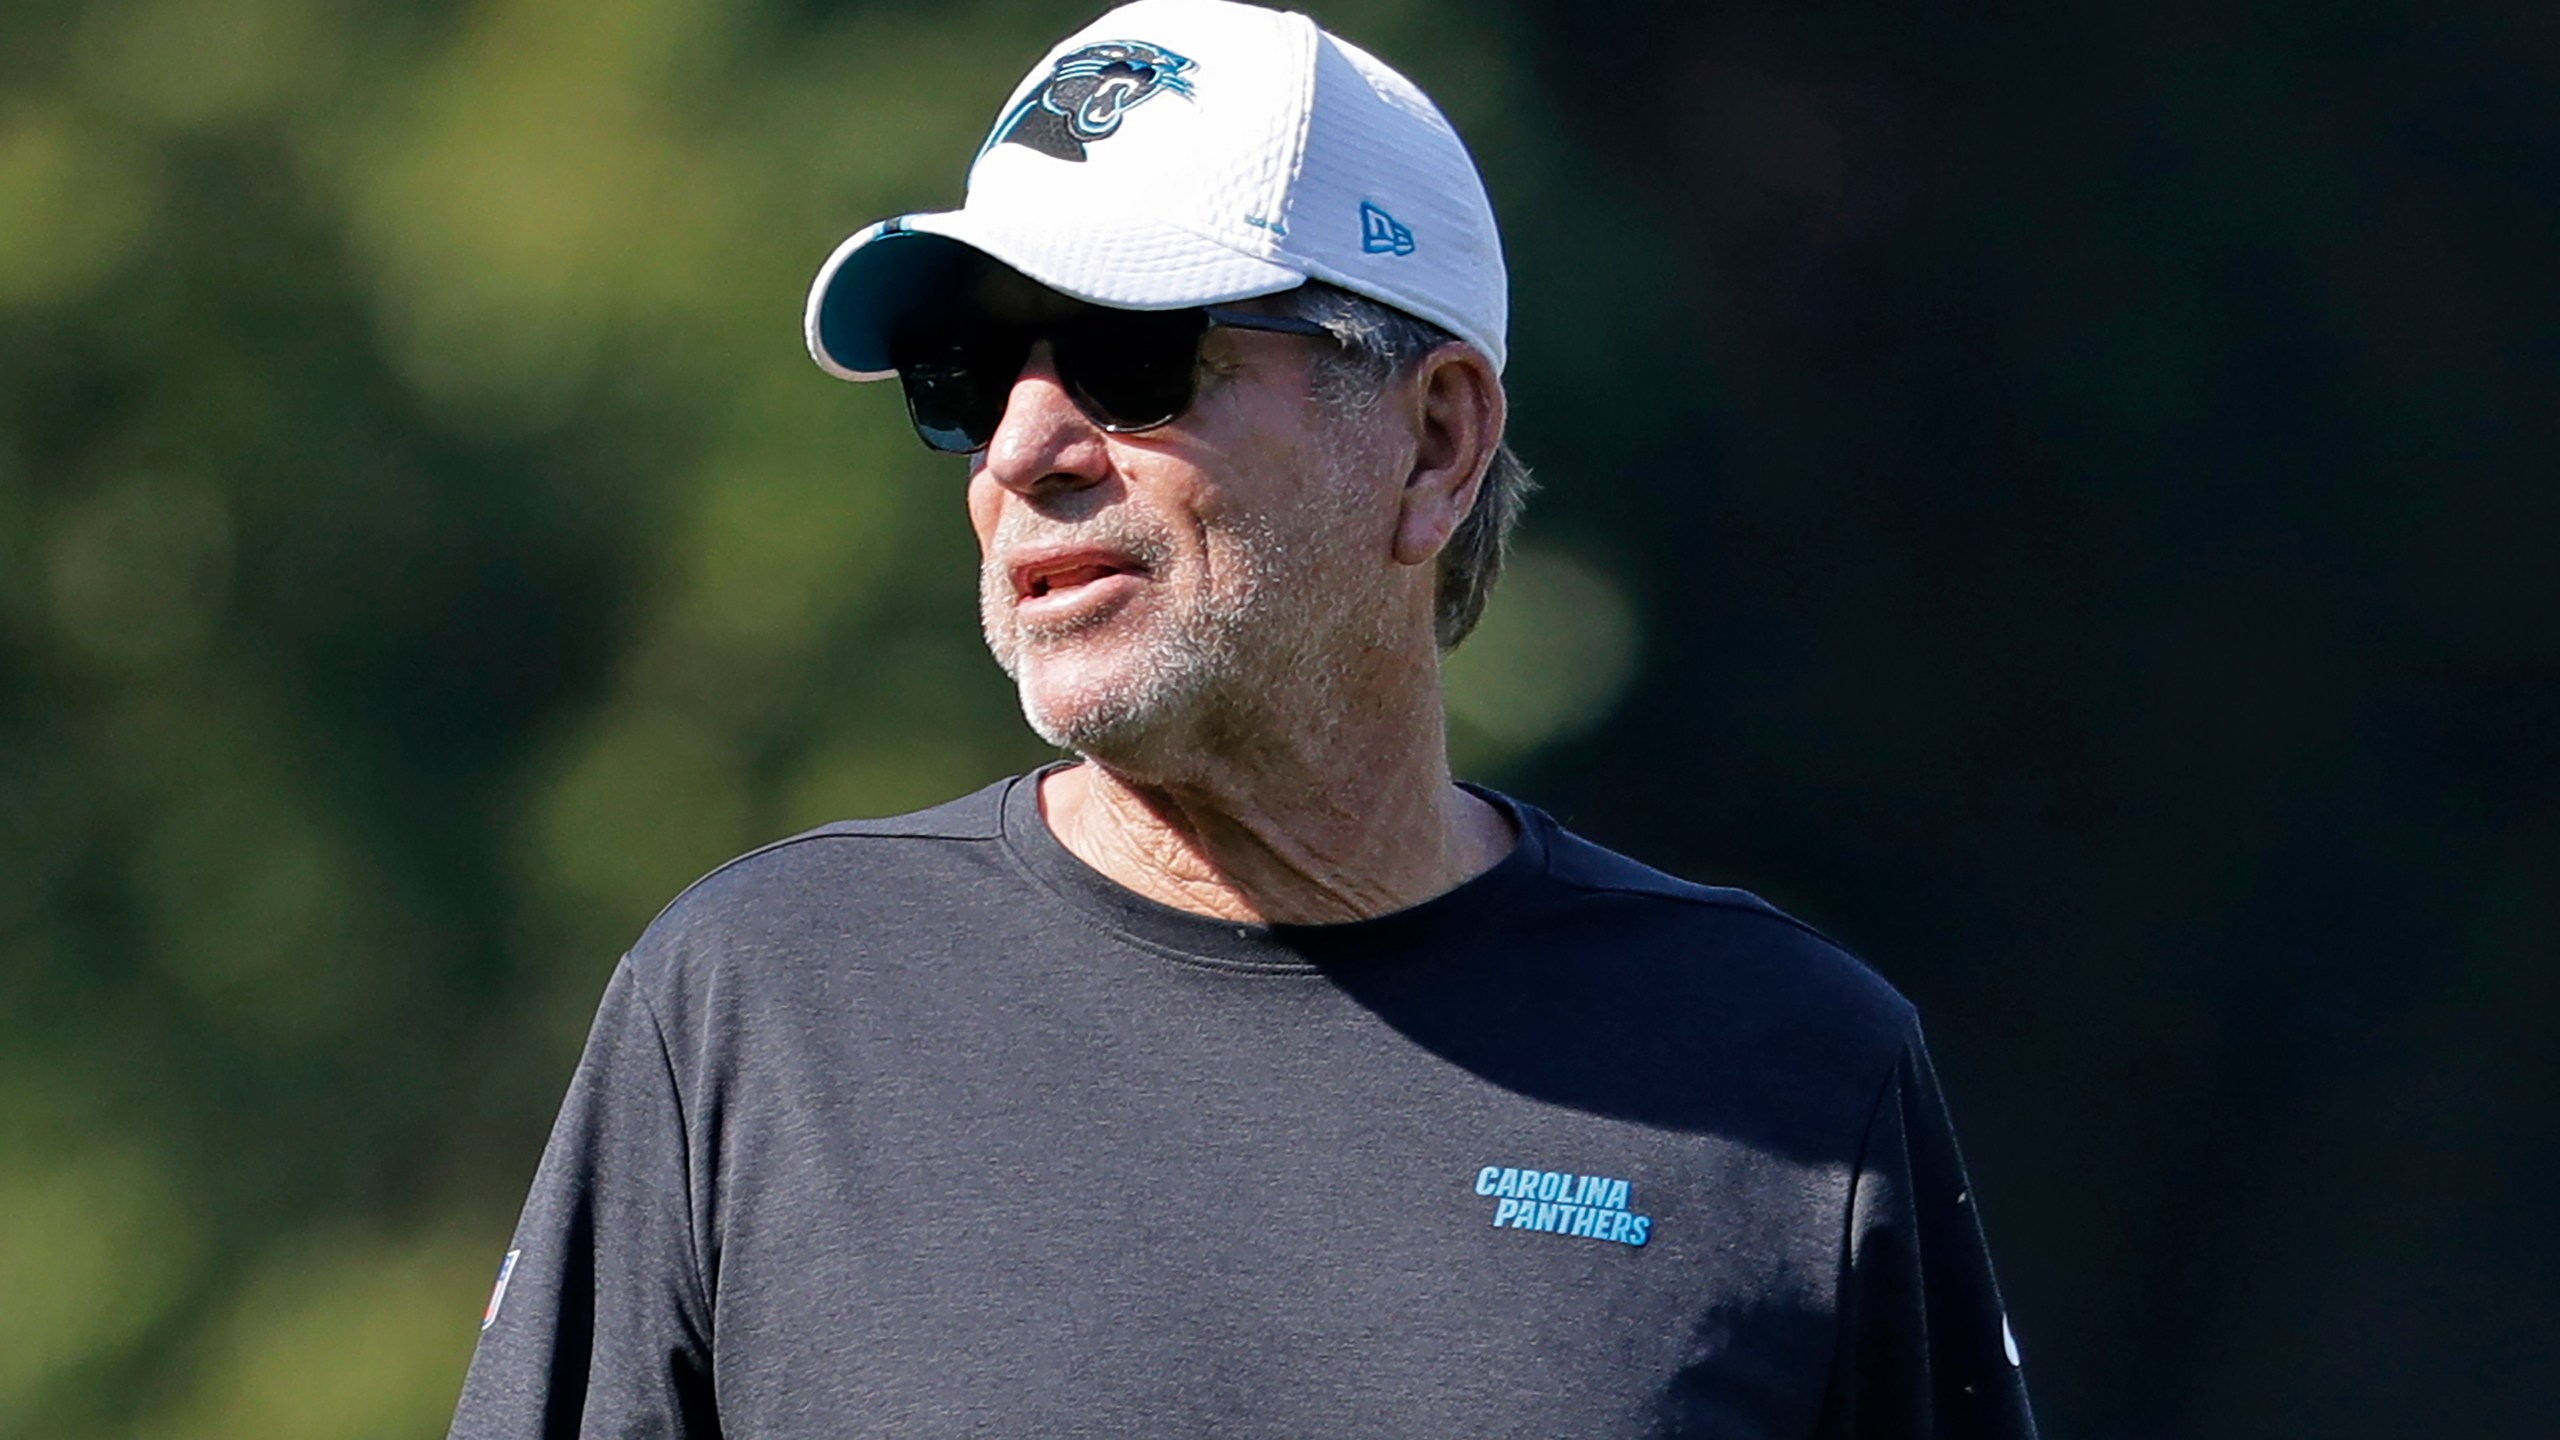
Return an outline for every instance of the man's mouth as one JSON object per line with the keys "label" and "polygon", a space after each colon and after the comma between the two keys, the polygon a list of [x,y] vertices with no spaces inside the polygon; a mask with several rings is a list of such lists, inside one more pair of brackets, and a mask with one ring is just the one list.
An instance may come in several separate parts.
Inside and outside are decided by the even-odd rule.
{"label": "man's mouth", "polygon": [[1104,551],[1080,550],[1017,558],[1010,567],[1017,603],[1064,597],[1120,575],[1142,576],[1145,568],[1133,557]]}

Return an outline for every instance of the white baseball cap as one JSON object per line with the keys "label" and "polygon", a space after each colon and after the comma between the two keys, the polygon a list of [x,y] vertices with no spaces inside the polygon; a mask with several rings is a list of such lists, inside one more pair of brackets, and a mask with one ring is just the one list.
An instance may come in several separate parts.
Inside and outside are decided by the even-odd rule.
{"label": "white baseball cap", "polygon": [[1137,0],[1108,13],[1056,46],[1018,85],[972,164],[961,209],[896,217],[863,228],[836,248],[813,282],[804,317],[808,349],[821,368],[848,380],[891,378],[890,339],[907,320],[930,312],[973,249],[1073,298],[1120,309],[1161,310],[1230,302],[1323,280],[1436,324],[1483,351],[1499,370],[1506,358],[1507,278],[1495,222],[1479,174],[1456,132],[1420,88],[1366,52],[1322,30],[1306,16],[1220,0]]}

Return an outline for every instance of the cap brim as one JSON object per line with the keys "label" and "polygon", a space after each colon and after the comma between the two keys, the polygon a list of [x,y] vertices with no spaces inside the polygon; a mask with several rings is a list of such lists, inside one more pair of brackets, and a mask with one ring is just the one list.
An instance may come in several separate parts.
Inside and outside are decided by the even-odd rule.
{"label": "cap brim", "polygon": [[1307,274],[1156,221],[1111,223],[1080,220],[1073,226],[1006,219],[964,209],[899,217],[870,226],[842,242],[820,270],[808,297],[804,325],[810,353],[821,369],[856,381],[892,378],[891,341],[901,328],[952,302],[985,255],[1052,289],[1091,303],[1126,309],[1168,309],[1223,303],[1283,291],[1304,283]]}

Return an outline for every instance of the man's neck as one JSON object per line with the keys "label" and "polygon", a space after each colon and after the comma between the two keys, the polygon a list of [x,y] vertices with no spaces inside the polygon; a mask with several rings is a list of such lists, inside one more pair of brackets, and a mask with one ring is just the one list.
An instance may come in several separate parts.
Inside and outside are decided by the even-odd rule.
{"label": "man's neck", "polygon": [[1394,756],[1334,756],[1328,765],[1203,766],[1174,783],[1139,778],[1093,760],[1045,776],[1040,797],[1046,823],[1072,854],[1127,889],[1176,908],[1228,920],[1270,923],[1337,923],[1386,914],[1427,900],[1494,866],[1517,840],[1510,823],[1496,808],[1452,783],[1443,750],[1435,743]]}

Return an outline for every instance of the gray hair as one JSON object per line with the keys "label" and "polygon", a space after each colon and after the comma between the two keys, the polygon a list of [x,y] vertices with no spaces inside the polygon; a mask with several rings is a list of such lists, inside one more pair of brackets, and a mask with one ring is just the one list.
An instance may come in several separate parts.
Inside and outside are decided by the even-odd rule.
{"label": "gray hair", "polygon": [[[1274,312],[1323,324],[1340,342],[1336,348],[1317,347],[1313,366],[1318,401],[1344,414],[1362,413],[1376,404],[1387,384],[1410,364],[1456,338],[1444,328],[1322,281],[1314,281],[1270,298]],[[1477,625],[1503,566],[1509,538],[1535,485],[1528,468],[1505,441],[1500,441],[1485,472],[1472,508],[1452,533],[1438,560],[1434,623],[1436,641],[1443,652],[1455,648]]]}

